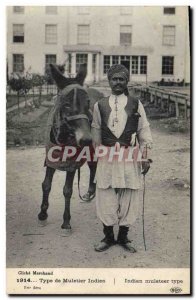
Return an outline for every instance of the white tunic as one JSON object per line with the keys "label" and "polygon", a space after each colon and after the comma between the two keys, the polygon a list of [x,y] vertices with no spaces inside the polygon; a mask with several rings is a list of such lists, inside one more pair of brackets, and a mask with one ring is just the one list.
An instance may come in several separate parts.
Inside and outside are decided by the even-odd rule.
{"label": "white tunic", "polygon": [[[122,188],[139,189],[141,186],[141,163],[134,161],[127,162],[124,160],[118,161],[117,159],[113,159],[112,162],[108,162],[108,157],[106,156],[98,160],[96,175],[96,180],[98,188],[106,189],[110,187],[115,188]],[[118,107],[118,124],[113,121],[116,116],[115,105],[115,97],[117,96],[111,95],[109,98],[109,104],[112,110],[109,117],[107,126],[113,133],[116,137],[120,137],[125,127],[127,120],[127,114],[125,110],[125,107],[127,103],[127,97],[123,94],[118,96],[117,95]],[[138,140],[140,147],[147,145],[150,149],[152,142],[152,138],[149,125],[146,116],[142,103],[139,100],[138,112],[141,116],[139,119],[137,132]],[[97,129],[101,137],[101,116],[97,102],[94,107],[92,127]]]}

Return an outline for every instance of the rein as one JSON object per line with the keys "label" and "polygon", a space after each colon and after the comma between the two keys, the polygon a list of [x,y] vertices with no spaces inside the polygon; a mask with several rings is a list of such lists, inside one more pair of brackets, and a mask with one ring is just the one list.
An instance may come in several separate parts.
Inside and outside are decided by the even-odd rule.
{"label": "rein", "polygon": [[80,199],[84,202],[86,202],[81,195],[80,188],[80,168],[78,168],[78,194]]}

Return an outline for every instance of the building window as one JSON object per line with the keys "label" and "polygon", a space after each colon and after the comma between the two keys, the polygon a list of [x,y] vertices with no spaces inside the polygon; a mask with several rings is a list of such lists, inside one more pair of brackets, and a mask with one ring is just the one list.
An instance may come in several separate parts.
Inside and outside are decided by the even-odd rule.
{"label": "building window", "polygon": [[129,61],[130,61],[130,56],[120,56],[120,61],[122,65],[122,62]]}
{"label": "building window", "polygon": [[47,84],[53,84],[54,82],[53,78],[52,77],[51,70],[49,65],[52,64],[56,64],[56,55],[54,54],[48,54],[46,55],[45,56],[45,72],[46,80]]}
{"label": "building window", "polygon": [[164,7],[164,14],[168,14],[171,15],[175,14],[175,7]]}
{"label": "building window", "polygon": [[78,25],[78,44],[83,45],[88,45],[89,43],[89,25]]}
{"label": "building window", "polygon": [[85,15],[90,14],[90,7],[84,6],[80,6],[82,7],[77,7],[78,9],[78,14],[82,14]]}
{"label": "building window", "polygon": [[120,10],[121,15],[132,15],[133,7],[131,6],[122,6],[121,5]]}
{"label": "building window", "polygon": [[108,69],[109,71],[110,65],[110,56],[109,55],[105,55],[104,58],[104,74],[107,74]]}
{"label": "building window", "polygon": [[127,56],[109,55],[105,55],[104,58],[104,66],[103,64],[104,70],[104,74],[106,74],[111,65],[120,63],[120,64],[124,65],[130,72],[130,64],[131,66],[131,74],[134,74],[143,75],[147,74],[147,56]]}
{"label": "building window", "polygon": [[130,25],[121,25],[120,28],[120,44],[123,45],[131,44],[132,40],[132,26]]}
{"label": "building window", "polygon": [[24,70],[24,55],[22,54],[13,54],[13,72],[23,72]]}
{"label": "building window", "polygon": [[46,55],[45,56],[45,70],[48,70],[49,68],[49,64],[56,64],[56,55],[54,54],[48,54]]}
{"label": "building window", "polygon": [[113,55],[112,58],[112,65],[120,63],[119,62],[119,56]]}
{"label": "building window", "polygon": [[147,56],[141,56],[140,59],[140,74],[147,74]]}
{"label": "building window", "polygon": [[163,45],[168,45],[172,46],[175,45],[175,26],[163,26]]}
{"label": "building window", "polygon": [[24,6],[13,6],[13,12],[16,13],[23,14],[24,12]]}
{"label": "building window", "polygon": [[56,44],[57,42],[57,25],[49,24],[51,25],[45,25],[45,42],[48,44]]}
{"label": "building window", "polygon": [[162,75],[173,75],[174,73],[174,57],[172,56],[163,56],[162,59]]}
{"label": "building window", "polygon": [[80,53],[76,54],[76,72],[78,72],[81,64],[86,64],[87,66],[88,54],[78,54]]}
{"label": "building window", "polygon": [[16,43],[24,43],[24,25],[22,24],[13,24],[13,42]]}
{"label": "building window", "polygon": [[132,56],[132,74],[138,74],[138,58],[140,57],[136,56]]}
{"label": "building window", "polygon": [[57,6],[46,6],[45,8],[46,14],[51,14],[49,15],[57,14]]}

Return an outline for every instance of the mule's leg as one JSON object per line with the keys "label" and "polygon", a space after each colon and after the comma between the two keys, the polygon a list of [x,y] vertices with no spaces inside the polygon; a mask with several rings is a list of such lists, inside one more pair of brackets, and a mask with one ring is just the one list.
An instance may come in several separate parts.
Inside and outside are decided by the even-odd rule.
{"label": "mule's leg", "polygon": [[64,184],[63,192],[65,199],[65,208],[63,218],[63,223],[61,227],[63,229],[67,229],[65,230],[70,231],[71,228],[70,223],[71,216],[70,213],[70,200],[72,195],[73,189],[73,182],[75,174],[75,171],[71,172],[67,172],[66,177],[65,186]]}
{"label": "mule's leg", "polygon": [[47,210],[49,206],[48,197],[49,199],[49,194],[51,189],[52,181],[55,170],[55,169],[48,167],[46,167],[46,173],[45,178],[42,184],[43,196],[41,207],[41,210],[39,214],[38,213],[38,218],[41,222],[42,221],[46,220],[48,216],[47,211]]}

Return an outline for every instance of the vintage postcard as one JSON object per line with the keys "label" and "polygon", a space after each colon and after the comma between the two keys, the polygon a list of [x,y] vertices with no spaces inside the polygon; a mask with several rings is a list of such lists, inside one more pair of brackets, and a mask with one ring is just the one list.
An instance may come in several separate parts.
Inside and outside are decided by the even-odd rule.
{"label": "vintage postcard", "polygon": [[191,295],[191,237],[190,120],[191,114],[190,41],[191,7],[185,6],[7,6],[6,99],[7,143],[6,252],[7,294],[124,295]]}

